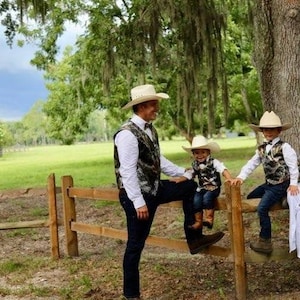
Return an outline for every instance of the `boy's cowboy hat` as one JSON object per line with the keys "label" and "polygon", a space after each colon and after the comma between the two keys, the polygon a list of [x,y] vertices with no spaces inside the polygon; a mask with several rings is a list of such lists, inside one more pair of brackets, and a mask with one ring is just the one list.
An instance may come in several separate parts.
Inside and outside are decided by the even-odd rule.
{"label": "boy's cowboy hat", "polygon": [[126,109],[138,104],[148,101],[153,100],[168,99],[169,97],[170,96],[165,93],[156,93],[154,86],[149,84],[145,84],[147,85],[142,85],[135,87],[131,90],[131,101],[124,106],[123,109]]}
{"label": "boy's cowboy hat", "polygon": [[212,152],[216,152],[220,151],[220,149],[219,145],[215,142],[208,142],[208,141],[204,136],[200,135],[198,136],[196,136],[193,138],[191,147],[187,147],[183,146],[182,147],[185,151],[189,152],[196,149],[207,149],[211,151]]}
{"label": "boy's cowboy hat", "polygon": [[259,125],[251,124],[249,124],[250,129],[251,128],[255,131],[262,131],[263,128],[281,128],[282,130],[286,130],[292,127],[292,124],[288,123],[282,124],[280,118],[272,111],[270,112],[266,111],[261,118],[260,121]]}

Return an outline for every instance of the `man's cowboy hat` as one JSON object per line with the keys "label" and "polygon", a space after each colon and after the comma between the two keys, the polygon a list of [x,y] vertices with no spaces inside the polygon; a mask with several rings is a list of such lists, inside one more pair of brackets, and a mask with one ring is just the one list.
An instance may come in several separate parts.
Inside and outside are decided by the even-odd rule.
{"label": "man's cowboy hat", "polygon": [[193,138],[191,147],[187,147],[183,146],[182,147],[185,151],[189,152],[196,149],[207,149],[211,151],[212,152],[216,152],[220,151],[220,149],[219,145],[215,142],[208,142],[208,141],[204,136],[200,135],[198,136],[196,136]]}
{"label": "man's cowboy hat", "polygon": [[286,130],[292,127],[292,124],[288,123],[282,124],[280,118],[272,111],[270,112],[266,111],[261,118],[260,121],[259,125],[251,124],[249,124],[250,129],[251,128],[255,131],[262,131],[263,128],[281,128],[282,130]]}
{"label": "man's cowboy hat", "polygon": [[149,84],[145,84],[147,85],[142,85],[135,87],[131,90],[131,101],[124,106],[123,109],[126,109],[138,104],[148,101],[153,100],[168,99],[169,97],[170,96],[165,93],[156,93],[154,86]]}

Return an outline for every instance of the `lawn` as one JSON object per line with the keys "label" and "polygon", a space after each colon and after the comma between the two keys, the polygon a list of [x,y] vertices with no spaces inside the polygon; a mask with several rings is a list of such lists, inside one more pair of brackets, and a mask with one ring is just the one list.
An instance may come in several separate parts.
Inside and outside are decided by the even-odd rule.
{"label": "lawn", "polygon": [[[113,159],[113,145],[111,141],[106,143],[88,144],[80,144],[68,146],[54,146],[34,147],[28,148],[24,151],[6,152],[0,159],[0,190],[24,188],[44,187],[47,183],[47,178],[49,174],[54,173],[58,182],[63,175],[72,175],[75,186],[88,187],[106,186],[115,183]],[[254,138],[242,137],[237,138],[223,139],[216,139],[222,150],[213,156],[223,161],[231,172],[233,176],[237,175],[242,165],[251,157],[254,152],[256,141]],[[182,166],[190,166],[191,162],[191,157],[181,147],[188,144],[184,139],[177,139],[172,141],[161,141],[161,148],[164,155],[173,162]],[[252,179],[248,180],[252,185]],[[256,180],[256,175],[252,177]]]}

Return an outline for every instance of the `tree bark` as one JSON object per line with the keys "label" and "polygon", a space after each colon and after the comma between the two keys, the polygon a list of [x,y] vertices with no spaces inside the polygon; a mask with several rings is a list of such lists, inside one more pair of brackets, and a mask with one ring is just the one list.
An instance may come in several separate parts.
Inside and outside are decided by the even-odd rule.
{"label": "tree bark", "polygon": [[254,57],[254,62],[259,75],[261,86],[261,93],[265,111],[273,111],[280,116],[282,123],[292,123],[294,127],[282,133],[283,139],[291,144],[299,154],[300,146],[299,136],[300,134],[300,69],[300,0],[256,0],[253,14],[254,16],[254,40],[255,44]]}

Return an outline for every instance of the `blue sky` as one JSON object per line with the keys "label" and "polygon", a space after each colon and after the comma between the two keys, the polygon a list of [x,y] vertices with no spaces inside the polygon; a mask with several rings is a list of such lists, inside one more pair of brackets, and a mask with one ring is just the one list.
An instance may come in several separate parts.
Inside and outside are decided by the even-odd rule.
{"label": "blue sky", "polygon": [[3,35],[0,39],[1,44],[0,47],[0,120],[5,121],[20,120],[31,108],[37,100],[46,100],[48,93],[43,80],[43,73],[30,65],[30,60],[33,56],[35,49],[31,46],[27,46],[23,48],[19,48],[15,46],[12,49],[4,43]]}
{"label": "blue sky", "polygon": [[[0,28],[0,121],[12,121],[21,120],[25,114],[29,112],[35,102],[39,100],[46,100],[48,94],[43,77],[43,72],[37,70],[35,67],[31,66],[30,61],[33,57],[35,52],[37,49],[32,45],[26,45],[21,48],[15,45],[14,45],[12,49],[5,43],[5,38],[3,32],[3,28]],[[62,52],[66,45],[72,45],[76,38],[76,36],[82,32],[82,27],[73,25],[68,27],[67,31],[60,40],[59,44]]]}

